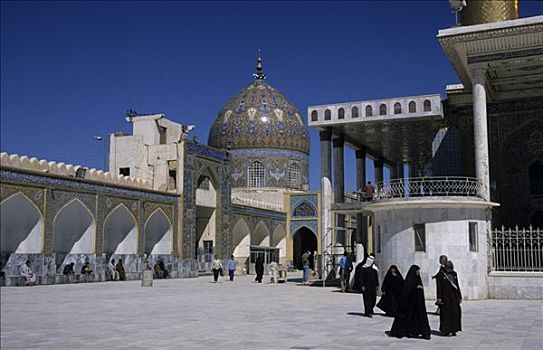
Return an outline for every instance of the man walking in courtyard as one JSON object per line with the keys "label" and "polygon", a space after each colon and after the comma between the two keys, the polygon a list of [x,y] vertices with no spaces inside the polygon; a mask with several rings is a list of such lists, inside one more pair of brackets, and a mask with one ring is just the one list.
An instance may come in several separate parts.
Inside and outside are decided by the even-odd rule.
{"label": "man walking in courtyard", "polygon": [[309,263],[310,254],[311,254],[309,250],[308,250],[303,254],[302,255],[303,275],[302,279],[302,283],[307,283],[309,278],[309,274],[310,262]]}
{"label": "man walking in courtyard", "polygon": [[352,260],[350,256],[347,251],[345,251],[343,256],[341,257],[339,261],[339,265],[341,270],[340,278],[340,285],[342,292],[347,292],[349,288],[350,274],[353,268]]}
{"label": "man walking in courtyard", "polygon": [[234,258],[234,255],[231,255],[230,259],[227,262],[227,266],[229,274],[229,279],[230,281],[234,281],[234,275],[236,268],[236,262]]}

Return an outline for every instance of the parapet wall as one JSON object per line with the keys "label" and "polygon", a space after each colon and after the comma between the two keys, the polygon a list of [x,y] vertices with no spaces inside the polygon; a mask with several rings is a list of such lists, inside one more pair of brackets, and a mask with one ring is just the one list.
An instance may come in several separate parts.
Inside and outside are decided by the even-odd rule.
{"label": "parapet wall", "polygon": [[84,179],[94,181],[115,185],[132,187],[142,189],[153,189],[151,181],[127,176],[117,175],[101,170],[93,169],[88,169],[80,165],[66,164],[62,162],[58,163],[54,161],[40,160],[34,157],[30,158],[27,156],[20,156],[16,154],[9,154],[3,151],[0,155],[0,166],[3,167],[17,169],[67,177],[76,177],[76,172],[79,168],[83,168],[87,169],[85,173]]}

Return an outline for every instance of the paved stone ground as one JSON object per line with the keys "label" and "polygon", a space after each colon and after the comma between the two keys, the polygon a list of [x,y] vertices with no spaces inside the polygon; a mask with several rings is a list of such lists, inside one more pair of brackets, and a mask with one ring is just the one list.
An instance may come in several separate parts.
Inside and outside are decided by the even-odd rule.
{"label": "paved stone ground", "polygon": [[[433,333],[431,340],[390,338],[386,334],[393,320],[378,314],[371,319],[362,316],[361,295],[337,293],[335,288],[308,287],[293,283],[275,285],[252,283],[252,277],[237,277],[235,282],[222,281],[217,284],[211,282],[210,276],[195,279],[157,280],[153,288],[142,288],[138,281],[8,288],[1,288],[1,350],[16,349],[267,349],[431,349],[543,349],[543,301],[505,301],[501,300],[467,301],[463,303],[463,330],[457,337],[442,337],[436,334],[439,324],[438,316],[428,315]],[[436,309],[429,300],[427,307],[430,312]]]}

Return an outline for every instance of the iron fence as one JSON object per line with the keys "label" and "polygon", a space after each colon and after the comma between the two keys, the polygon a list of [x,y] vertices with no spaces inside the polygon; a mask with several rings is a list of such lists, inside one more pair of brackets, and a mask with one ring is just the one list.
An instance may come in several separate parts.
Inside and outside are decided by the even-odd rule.
{"label": "iron fence", "polygon": [[398,179],[394,179],[387,182],[379,182],[374,197],[375,199],[396,198],[413,197],[436,196],[464,196],[477,197],[480,184],[477,178],[465,177],[417,177],[419,178]]}
{"label": "iron fence", "polygon": [[505,229],[502,225],[501,229],[494,229],[489,240],[489,251],[491,263],[490,270],[495,271],[528,272],[543,272],[543,229],[529,227],[528,229],[515,227],[514,229]]}

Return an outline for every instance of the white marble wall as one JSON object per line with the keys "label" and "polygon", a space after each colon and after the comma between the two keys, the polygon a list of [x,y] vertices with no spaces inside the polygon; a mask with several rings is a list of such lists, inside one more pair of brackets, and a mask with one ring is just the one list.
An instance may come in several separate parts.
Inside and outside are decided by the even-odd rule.
{"label": "white marble wall", "polygon": [[[478,207],[466,208],[462,205],[441,207],[434,205],[430,207],[406,205],[374,211],[374,231],[376,236],[380,226],[381,235],[380,239],[381,247],[380,252],[377,246],[379,239],[375,237],[376,262],[381,269],[380,273],[381,281],[391,263],[397,265],[404,276],[412,264],[420,265],[426,298],[435,299],[435,281],[431,278],[439,269],[438,257],[443,254],[448,256],[454,263],[459,279],[462,292],[465,299],[486,299],[488,294],[487,289],[487,250],[486,227],[487,210],[483,204]],[[426,223],[426,252],[415,252],[415,242],[413,224]],[[478,251],[469,251],[469,222],[476,222],[478,227]]]}

